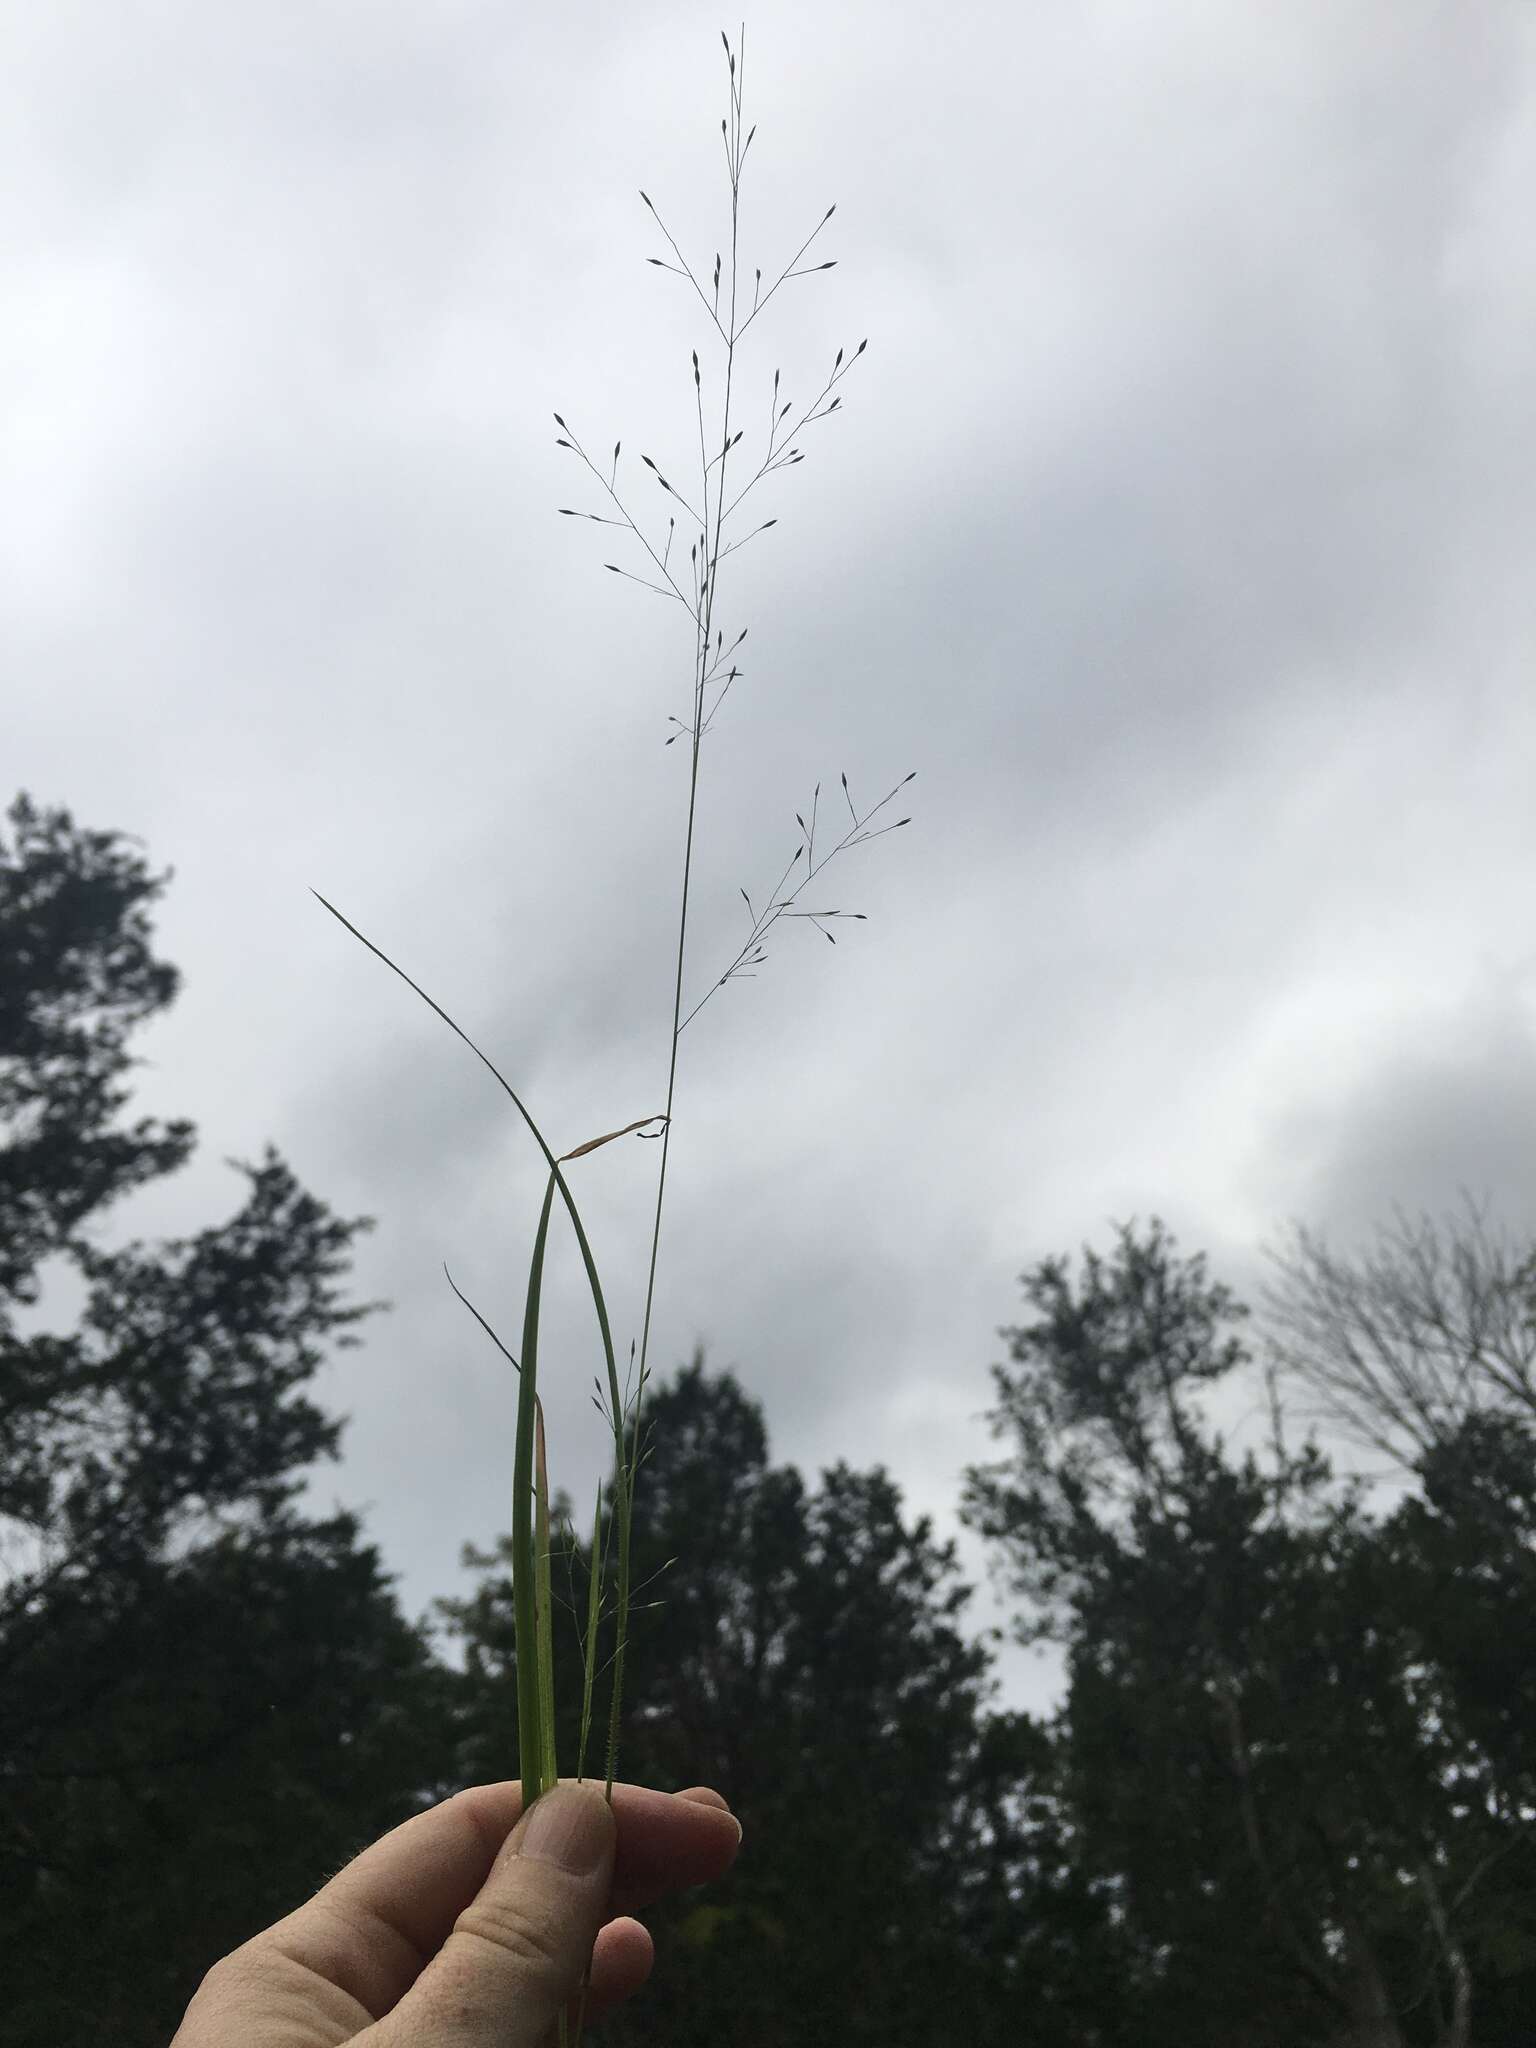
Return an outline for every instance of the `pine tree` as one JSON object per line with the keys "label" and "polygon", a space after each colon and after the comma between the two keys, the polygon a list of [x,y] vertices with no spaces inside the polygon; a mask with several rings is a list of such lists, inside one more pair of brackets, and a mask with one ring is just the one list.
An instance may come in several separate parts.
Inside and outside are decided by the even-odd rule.
{"label": "pine tree", "polygon": [[[0,839],[0,1524],[7,1538],[0,1592],[0,1948],[7,1960],[0,2040],[10,2048],[164,2044],[201,1973],[219,1955],[292,1906],[353,1848],[409,1812],[439,1772],[434,1713],[445,1683],[420,1632],[402,1620],[378,1557],[351,1514],[310,1520],[297,1504],[307,1468],[336,1452],[340,1431],[305,1391],[329,1344],[347,1343],[367,1309],[344,1294],[352,1246],[367,1220],[335,1218],[271,1149],[241,1172],[246,1195],[232,1216],[182,1241],[104,1245],[100,1226],[113,1203],[186,1161],[195,1138],[188,1122],[123,1124],[132,1034],[174,1000],[179,978],[153,951],[150,910],[166,884],[116,834],[79,829],[66,811],[40,812],[23,796],[10,807],[11,842]],[[73,1329],[48,1329],[43,1267],[84,1289]]]}

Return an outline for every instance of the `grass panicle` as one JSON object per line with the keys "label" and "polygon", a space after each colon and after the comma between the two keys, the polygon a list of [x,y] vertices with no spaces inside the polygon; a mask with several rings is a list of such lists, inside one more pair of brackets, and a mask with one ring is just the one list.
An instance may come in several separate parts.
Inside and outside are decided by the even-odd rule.
{"label": "grass panicle", "polygon": [[[750,927],[745,942],[691,1002],[685,994],[694,903],[703,742],[743,672],[740,659],[748,627],[727,632],[720,597],[722,565],[779,524],[777,513],[758,519],[754,493],[805,460],[808,433],[843,407],[841,386],[868,346],[840,347],[810,400],[796,404],[775,367],[766,404],[748,410],[742,396],[742,343],[777,296],[795,281],[837,267],[817,246],[837,210],[830,205],[778,271],[744,267],[740,255],[742,179],[757,127],[745,125],[745,30],[734,47],[727,35],[728,108],[720,123],[729,195],[729,230],[707,264],[691,264],[650,195],[639,195],[667,251],[644,260],[688,286],[719,355],[714,368],[690,352],[697,446],[684,463],[665,464],[643,450],[625,471],[623,436],[598,460],[563,413],[555,413],[558,447],[572,455],[598,490],[598,509],[561,505],[560,516],[613,528],[634,551],[633,566],[607,560],[604,570],[682,608],[693,650],[687,716],[671,715],[665,745],[687,742],[688,774],[674,940],[670,952],[671,1013],[663,1109],[556,1154],[518,1092],[446,1010],[322,896],[320,903],[448,1024],[507,1095],[542,1154],[547,1176],[529,1267],[519,1359],[447,1273],[449,1285],[519,1377],[513,1480],[513,1589],[519,1768],[528,1805],[556,1781],[551,1512],[539,1344],[546,1260],[556,1196],[571,1224],[592,1300],[604,1362],[593,1397],[612,1439],[613,1473],[607,1508],[599,1485],[594,1514],[584,1619],[578,1614],[573,1577],[570,1603],[581,1646],[583,1682],[576,1774],[584,1776],[600,1678],[609,1676],[603,1776],[611,1800],[617,1764],[630,1620],[636,1609],[631,1567],[634,1494],[647,1455],[644,1416],[683,1032],[720,988],[754,975],[768,958],[767,941],[789,920],[808,924],[835,945],[834,924],[866,915],[806,894],[834,859],[911,821],[884,815],[912,778],[911,773],[868,809],[856,805],[846,773],[839,780],[850,823],[826,824],[817,783],[805,812],[795,812],[799,843],[774,885],[756,900],[742,887]],[[658,1141],[658,1160],[639,1339],[620,1387],[610,1318],[594,1255],[564,1169],[629,1136]],[[563,1535],[569,1565],[581,1546],[569,1527]]]}
{"label": "grass panicle", "polygon": [[[776,513],[737,533],[727,527],[767,479],[804,461],[803,435],[842,407],[841,384],[869,346],[840,347],[811,400],[798,405],[784,393],[782,369],[774,369],[756,458],[741,447],[749,429],[738,423],[738,357],[744,338],[777,294],[793,280],[835,268],[836,258],[805,261],[837,210],[831,204],[764,289],[762,268],[753,267],[750,307],[744,304],[740,241],[743,172],[756,129],[744,124],[745,30],[734,50],[724,35],[730,102],[720,125],[729,192],[728,254],[717,248],[707,269],[690,262],[654,200],[642,189],[640,198],[669,252],[647,257],[649,265],[683,279],[702,308],[724,359],[708,380],[697,347],[689,353],[697,434],[697,480],[683,484],[684,469],[640,450],[636,488],[661,494],[666,530],[645,518],[627,479],[621,488],[622,434],[605,461],[596,460],[565,413],[555,412],[556,445],[574,456],[600,493],[600,509],[562,505],[559,515],[620,529],[638,549],[637,567],[606,560],[603,569],[683,608],[694,648],[690,714],[670,717],[666,745],[688,741],[689,777],[675,943],[668,1073],[640,1343],[636,1412],[648,1382],[660,1246],[674,1123],[679,1047],[683,1031],[717,990],[736,978],[751,978],[767,958],[764,941],[782,918],[803,918],[835,945],[831,923],[865,913],[800,903],[801,892],[836,854],[907,821],[877,828],[872,822],[896,791],[854,823],[820,862],[815,859],[814,828],[801,821],[802,844],[759,914],[748,899],[752,930],[732,961],[691,1004],[684,995],[695,864],[702,744],[743,669],[737,657],[748,635],[744,625],[728,637],[719,617],[720,569],[725,560],[779,524]],[[619,1466],[620,1574],[614,1685],[610,1697],[609,1772],[616,1752],[628,1609],[624,1560],[640,1455],[632,1435],[630,1454]],[[686,572],[675,552],[679,515],[691,537]],[[718,426],[706,423],[705,383],[720,393]]]}

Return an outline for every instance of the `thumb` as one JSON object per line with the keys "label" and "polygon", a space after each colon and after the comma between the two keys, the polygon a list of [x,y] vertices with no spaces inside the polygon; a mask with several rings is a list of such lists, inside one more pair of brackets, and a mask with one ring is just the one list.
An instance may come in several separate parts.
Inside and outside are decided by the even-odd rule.
{"label": "thumb", "polygon": [[510,1834],[478,1896],[461,1914],[442,1949],[371,2037],[383,2048],[539,2048],[577,1989],[607,1912],[615,1852],[615,1822],[601,1789],[589,1783],[562,1783],[542,1795]]}

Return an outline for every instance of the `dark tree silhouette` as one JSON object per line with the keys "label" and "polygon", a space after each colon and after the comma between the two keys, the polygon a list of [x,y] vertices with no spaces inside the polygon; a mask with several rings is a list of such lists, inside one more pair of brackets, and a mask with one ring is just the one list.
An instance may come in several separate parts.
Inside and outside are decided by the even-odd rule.
{"label": "dark tree silhouette", "polygon": [[[1111,2044],[1140,2038],[1112,2022],[1124,2005],[1125,1967],[1104,1900],[1083,1884],[1058,1839],[1051,1744],[1027,1716],[989,1713],[988,1653],[960,1631],[968,1590],[956,1582],[952,1546],[936,1542],[926,1518],[909,1525],[890,1477],[834,1465],[811,1490],[795,1470],[771,1465],[762,1412],[730,1374],[712,1378],[697,1361],[648,1400],[642,1510],[636,1518],[637,1578],[653,1580],[631,1638],[622,1774],[673,1788],[709,1782],[730,1798],[747,1834],[731,1880],[652,1916],[660,1957],[653,1989],[605,2030],[614,2043],[731,2041],[735,2048],[836,2038],[853,2043],[1016,2042],[1022,2013],[1039,2043]],[[504,1550],[474,1557],[487,1574],[473,1599],[450,1606],[480,1703],[472,1718],[505,1771],[513,1634]],[[562,1682],[580,1683],[572,1621]],[[586,1559],[573,1572],[580,1607]]]}
{"label": "dark tree silhouette", "polygon": [[[307,1520],[295,1505],[308,1466],[335,1453],[340,1429],[304,1393],[329,1344],[345,1343],[367,1308],[346,1301],[343,1285],[361,1220],[336,1219],[270,1150],[243,1174],[246,1197],[232,1217],[180,1242],[104,1248],[98,1226],[111,1203],[187,1160],[194,1138],[189,1123],[122,1125],[131,1034],[174,999],[177,974],[153,954],[149,911],[164,885],[113,833],[89,832],[20,798],[10,809],[11,842],[0,839],[0,1731],[0,1950],[6,1958],[0,2039],[9,2048],[58,2048],[103,2040],[161,2048],[204,1968],[304,1894],[359,1842],[410,1811],[435,1777],[433,1707],[444,1688],[421,1635],[402,1621],[378,1558],[351,1515]],[[84,1305],[71,1331],[46,1329],[45,1262],[84,1285]]]}
{"label": "dark tree silhouette", "polygon": [[[1475,1984],[1472,1956],[1492,1950],[1518,1969],[1525,1920],[1511,1910],[1517,1871],[1529,1886],[1531,1837],[1516,1813],[1530,1759],[1496,1700],[1528,1698],[1536,1667],[1531,1635],[1500,1634],[1530,1591],[1531,1527],[1515,1454],[1488,1471],[1485,1445],[1462,1433],[1452,1468],[1425,1473],[1444,1522],[1411,1503],[1383,1529],[1367,1521],[1358,1484],[1337,1487],[1315,1444],[1287,1452],[1277,1409],[1270,1470],[1248,1455],[1235,1467],[1200,1422],[1192,1393],[1245,1365],[1235,1301],[1157,1225],[1121,1228],[1112,1258],[1086,1253],[1080,1276],[1048,1259],[1024,1279],[1034,1320],[1011,1331],[993,1422],[1012,1454],[969,1473],[964,1512],[997,1546],[1025,1641],[1051,1635],[1069,1645],[1070,1692],[1060,1725],[1069,1813],[1087,1870],[1119,1888],[1128,1930],[1159,1971],[1142,2004],[1149,2038],[1440,2048],[1507,2040],[1499,1966]],[[1452,1625],[1468,1608],[1443,1582],[1444,1550],[1483,1556],[1496,1587],[1459,1646]],[[1483,1798],[1458,1797],[1457,1780],[1481,1761]]]}

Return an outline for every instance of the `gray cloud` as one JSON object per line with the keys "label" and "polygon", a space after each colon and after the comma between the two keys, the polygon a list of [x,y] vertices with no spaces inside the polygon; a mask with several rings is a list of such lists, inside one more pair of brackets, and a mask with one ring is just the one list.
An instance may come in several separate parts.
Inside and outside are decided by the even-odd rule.
{"label": "gray cloud", "polygon": [[[748,186],[746,262],[788,253],[833,198],[835,272],[784,291],[747,351],[740,388],[754,432],[777,367],[807,397],[839,347],[872,337],[845,406],[762,505],[782,523],[732,562],[723,622],[751,627],[744,675],[706,752],[693,971],[705,987],[817,779],[877,793],[915,766],[913,827],[829,871],[838,901],[871,914],[835,951],[802,930],[688,1032],[656,1359],[665,1367],[701,1340],[763,1399],[780,1456],[889,1462],[915,1505],[949,1515],[1024,1265],[1154,1209],[1237,1277],[1287,1214],[1353,1229],[1398,1200],[1444,1207],[1464,1180],[1528,1227],[1532,821],[1533,274],[1526,247],[1536,46],[1519,7],[1169,5],[1075,16],[785,7],[749,33],[749,89],[762,124]],[[0,207],[9,312],[1,340],[0,621],[6,773],[90,823],[138,831],[179,873],[162,924],[187,994],[151,1042],[145,1106],[199,1117],[206,1155],[124,1222],[188,1229],[234,1198],[218,1158],[275,1139],[339,1209],[377,1213],[359,1284],[399,1305],[326,1379],[352,1420],[346,1465],[319,1488],[364,1501],[413,1607],[455,1586],[457,1544],[504,1524],[511,1400],[495,1358],[441,1282],[444,1257],[489,1313],[515,1321],[538,1161],[467,1052],[312,902],[317,886],[461,1019],[567,1144],[660,1106],[684,766],[662,744],[688,675],[687,621],[600,569],[612,535],[553,515],[585,497],[549,417],[557,407],[592,447],[690,461],[689,350],[708,337],[687,288],[650,270],[643,184],[690,249],[719,247],[717,24],[686,7],[646,18],[607,5],[533,24],[477,0],[434,11],[72,4],[7,18]],[[637,1321],[652,1154],[637,1143],[586,1161],[582,1182],[624,1329]],[[583,1491],[603,1460],[578,1275],[559,1272],[552,1421],[561,1481]]]}

